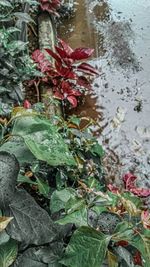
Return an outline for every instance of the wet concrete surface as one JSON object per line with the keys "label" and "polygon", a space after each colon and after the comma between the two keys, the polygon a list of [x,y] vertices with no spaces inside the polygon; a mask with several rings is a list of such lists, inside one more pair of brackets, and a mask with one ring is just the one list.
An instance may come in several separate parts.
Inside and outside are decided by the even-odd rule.
{"label": "wet concrete surface", "polygon": [[95,48],[95,53],[90,63],[102,70],[100,77],[96,77],[93,82],[93,92],[88,96],[85,104],[77,110],[81,115],[90,116],[97,120],[100,126],[96,130],[98,138],[105,148],[107,157],[104,159],[105,165],[105,169],[107,176],[110,181],[115,179],[115,183],[120,183],[121,175],[126,172],[131,171],[140,176],[139,184],[150,187],[150,89],[150,0],[84,0],[77,1],[75,16],[60,26],[60,36],[65,40],[73,47],[85,46]]}

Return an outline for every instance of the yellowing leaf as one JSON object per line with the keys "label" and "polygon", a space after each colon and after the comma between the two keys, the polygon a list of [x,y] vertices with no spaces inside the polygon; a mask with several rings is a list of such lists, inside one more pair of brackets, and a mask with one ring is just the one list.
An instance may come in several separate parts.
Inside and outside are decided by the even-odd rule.
{"label": "yellowing leaf", "polygon": [[137,208],[135,204],[131,201],[130,200],[123,197],[121,197],[121,201],[124,207],[131,217],[132,216],[136,216],[142,212],[138,209]]}
{"label": "yellowing leaf", "polygon": [[111,253],[109,250],[107,254],[108,258],[108,266],[111,267],[118,267],[118,262],[116,261],[118,261],[116,256],[112,253]]}
{"label": "yellowing leaf", "polygon": [[0,217],[0,232],[1,232],[6,228],[9,223],[13,218],[14,217]]}

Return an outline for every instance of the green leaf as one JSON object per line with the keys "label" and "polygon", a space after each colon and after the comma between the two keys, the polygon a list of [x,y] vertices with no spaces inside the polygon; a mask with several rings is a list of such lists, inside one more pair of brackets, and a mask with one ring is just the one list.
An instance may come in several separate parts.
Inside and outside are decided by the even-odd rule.
{"label": "green leaf", "polygon": [[56,190],[55,190],[52,195],[51,198],[50,205],[50,209],[52,213],[56,212],[62,209],[65,209],[65,206],[67,202],[70,198],[71,197],[75,194],[75,190],[71,188],[67,188],[60,191]]}
{"label": "green leaf", "polygon": [[150,259],[150,238],[141,234],[137,234],[133,236],[132,240],[129,240],[129,243],[140,251],[142,256],[144,260],[144,267],[149,267]]}
{"label": "green leaf", "polygon": [[15,155],[18,160],[21,166],[22,165],[25,163],[32,163],[36,160],[34,156],[25,144],[23,139],[19,137],[13,137],[6,142],[0,147],[0,151],[6,151]]}
{"label": "green leaf", "polygon": [[66,211],[68,214],[81,209],[81,208],[86,206],[86,203],[84,199],[76,197],[76,196],[72,197],[67,201],[67,202],[65,207]]}
{"label": "green leaf", "polygon": [[27,43],[19,40],[14,40],[16,41],[11,41],[8,45],[9,52],[10,52],[12,56],[16,53],[18,54],[20,51],[24,51],[26,49],[27,45]]}
{"label": "green leaf", "polygon": [[20,242],[23,242],[28,245],[31,244],[39,245],[53,241],[56,237],[57,235],[57,231],[55,225],[51,219],[48,213],[38,205],[32,197],[24,190],[16,190],[15,197],[9,206],[9,207],[10,208],[5,211],[6,216],[11,216],[13,217],[13,221],[8,224],[7,228],[7,232],[10,236],[12,238]]}
{"label": "green leaf", "polygon": [[36,248],[30,248],[26,250],[22,255],[18,257],[13,266],[14,267],[31,267],[29,266],[36,267],[47,267],[47,264],[41,262],[38,256],[36,255],[38,251],[37,250]]}
{"label": "green leaf", "polygon": [[30,248],[25,251],[22,255],[18,257],[13,267],[49,267],[47,266],[54,267],[61,267],[62,265],[58,262],[60,259],[63,252],[63,243],[55,242],[48,246],[40,248]]}
{"label": "green leaf", "polygon": [[11,3],[9,1],[5,0],[1,0],[0,2],[0,6],[7,7],[12,7]]}
{"label": "green leaf", "polygon": [[1,245],[0,246],[0,266],[3,267],[9,267],[14,261],[17,255],[18,251],[18,247],[16,241],[12,240],[9,240],[8,242]]}
{"label": "green leaf", "polygon": [[4,231],[0,232],[0,245],[1,245],[9,241],[10,237],[6,232],[7,231]]}
{"label": "green leaf", "polygon": [[70,241],[66,249],[65,255],[63,259],[60,262],[68,267],[101,267],[106,255],[107,248],[111,237],[105,235],[91,228],[87,227],[82,227],[77,230],[76,230],[72,236]]}
{"label": "green leaf", "polygon": [[97,144],[93,145],[90,150],[92,153],[92,154],[96,155],[95,154],[99,156],[99,157],[103,157],[104,155],[104,151],[101,145],[97,142]]}
{"label": "green leaf", "polygon": [[61,135],[61,134],[58,133],[57,128],[48,121],[47,120],[43,120],[36,116],[32,117],[33,116],[27,116],[29,117],[18,118],[15,122],[13,129],[13,134],[21,135],[24,139],[26,144],[30,150],[34,155],[36,158],[42,161],[45,161],[52,166],[71,165],[76,165],[76,163],[71,153],[68,148],[67,144],[65,144],[64,140]]}
{"label": "green leaf", "polygon": [[37,183],[38,183],[38,187],[40,194],[44,195],[43,196],[48,198],[49,196],[50,188],[47,182],[42,180],[43,179],[40,179],[36,177]]}
{"label": "green leaf", "polygon": [[15,195],[15,188],[19,171],[19,164],[14,155],[4,151],[0,151],[0,171],[1,169],[0,176],[0,208],[4,209],[8,207]]}
{"label": "green leaf", "polygon": [[19,174],[18,177],[17,182],[20,183],[25,183],[33,185],[37,185],[37,183],[32,181],[28,176],[26,176]]}
{"label": "green leaf", "polygon": [[57,223],[61,224],[62,225],[68,224],[71,223],[76,225],[76,227],[87,226],[88,226],[87,219],[88,221],[87,215],[88,217],[87,213],[87,209],[84,207],[81,209],[73,212],[73,213],[65,215],[64,218],[58,220]]}
{"label": "green leaf", "polygon": [[19,21],[27,23],[31,22],[35,22],[34,21],[28,13],[22,12],[15,12],[14,14],[19,20]]}

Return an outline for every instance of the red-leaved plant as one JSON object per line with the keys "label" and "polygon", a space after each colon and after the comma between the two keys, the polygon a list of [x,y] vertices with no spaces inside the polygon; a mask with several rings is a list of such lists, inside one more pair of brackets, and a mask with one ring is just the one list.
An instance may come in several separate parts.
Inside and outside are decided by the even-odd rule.
{"label": "red-leaved plant", "polygon": [[[59,46],[55,46],[56,53],[46,47],[45,52],[39,50],[35,50],[32,55],[33,60],[37,63],[38,69],[44,74],[44,78],[41,80],[48,83],[52,86],[54,92],[54,96],[58,99],[63,100],[67,99],[73,107],[77,107],[77,98],[86,90],[91,88],[90,81],[82,74],[89,75],[94,75],[100,73],[93,67],[87,63],[82,63],[76,64],[77,61],[89,58],[93,54],[94,49],[88,48],[77,48],[73,50],[70,46],[63,41],[59,39]],[[55,60],[53,65],[50,60],[46,55],[46,54]]]}
{"label": "red-leaved plant", "polygon": [[46,11],[54,15],[59,16],[58,12],[56,11],[60,8],[62,0],[39,0],[41,9],[44,11]]}

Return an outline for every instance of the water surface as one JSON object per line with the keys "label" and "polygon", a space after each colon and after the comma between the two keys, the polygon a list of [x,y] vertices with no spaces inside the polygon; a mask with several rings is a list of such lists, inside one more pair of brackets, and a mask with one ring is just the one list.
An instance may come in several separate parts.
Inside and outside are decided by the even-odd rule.
{"label": "water surface", "polygon": [[140,183],[143,183],[144,177],[144,185],[149,186],[150,170],[150,4],[149,0],[89,0],[81,0],[77,2],[75,16],[63,23],[60,29],[61,37],[65,39],[72,47],[86,46],[95,48],[95,53],[91,62],[101,70],[101,76],[94,79],[93,84],[93,91],[87,98],[86,103],[78,109],[78,113],[85,116],[90,116],[99,121],[100,127],[96,128],[98,138],[105,148],[107,153],[107,159],[104,160],[107,175],[110,180],[115,178],[115,182],[119,183],[122,174],[127,171],[132,171],[141,177]]}

